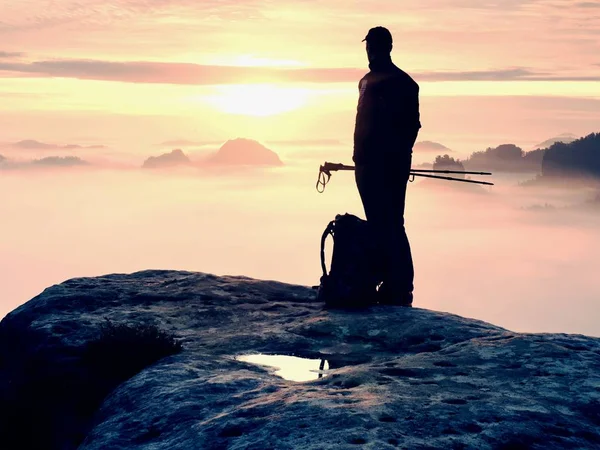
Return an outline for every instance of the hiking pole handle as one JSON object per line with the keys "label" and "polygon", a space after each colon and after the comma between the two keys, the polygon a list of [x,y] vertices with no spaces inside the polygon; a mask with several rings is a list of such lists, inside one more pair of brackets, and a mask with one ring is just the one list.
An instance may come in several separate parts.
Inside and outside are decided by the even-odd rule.
{"label": "hiking pole handle", "polygon": [[326,162],[320,166],[319,171],[318,180],[316,184],[316,188],[319,193],[323,193],[325,188],[331,177],[331,172],[341,170],[353,170],[356,168],[353,166],[345,165],[341,163],[336,163]]}
{"label": "hiking pole handle", "polygon": [[326,162],[319,168],[323,171],[328,172],[342,170],[354,170],[355,166],[345,165],[341,163],[336,163]]}
{"label": "hiking pole handle", "polygon": [[316,188],[319,193],[323,193],[325,189],[325,187],[329,181],[331,177],[331,172],[328,170],[322,165],[320,168],[316,185]]}

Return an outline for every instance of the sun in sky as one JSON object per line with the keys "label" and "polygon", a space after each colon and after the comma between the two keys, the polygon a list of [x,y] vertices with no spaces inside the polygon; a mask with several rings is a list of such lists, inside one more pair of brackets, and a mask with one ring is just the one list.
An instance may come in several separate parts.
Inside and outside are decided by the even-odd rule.
{"label": "sun in sky", "polygon": [[196,99],[214,107],[220,111],[228,113],[263,117],[270,116],[299,109],[307,104],[311,95],[311,90],[304,88],[280,86],[273,84],[242,84],[238,85],[225,85],[215,87],[214,94],[204,96]]}

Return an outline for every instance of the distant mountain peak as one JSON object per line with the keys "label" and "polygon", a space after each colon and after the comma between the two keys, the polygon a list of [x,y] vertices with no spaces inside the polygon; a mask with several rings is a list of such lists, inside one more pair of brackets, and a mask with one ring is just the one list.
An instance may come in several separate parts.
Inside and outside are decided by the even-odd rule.
{"label": "distant mountain peak", "polygon": [[579,136],[567,132],[546,140],[540,143],[533,147],[533,149],[540,149],[547,148],[558,142],[562,142],[567,144],[576,140],[579,139]]}
{"label": "distant mountain peak", "polygon": [[175,149],[168,153],[165,153],[156,157],[150,157],[143,162],[142,168],[163,168],[186,165],[190,165],[191,163],[190,159],[185,155],[181,149]]}
{"label": "distant mountain peak", "polygon": [[420,141],[415,143],[414,148],[415,149],[426,152],[450,152],[454,151],[440,143],[432,141],[426,141]]}
{"label": "distant mountain peak", "polygon": [[259,142],[248,138],[235,138],[224,143],[219,150],[208,158],[207,162],[211,164],[230,165],[246,165],[269,166],[282,166],[283,163],[275,152],[269,149]]}
{"label": "distant mountain peak", "polygon": [[51,144],[47,144],[36,140],[30,139],[26,139],[15,143],[14,146],[19,148],[30,149],[42,149],[55,148],[56,146]]}

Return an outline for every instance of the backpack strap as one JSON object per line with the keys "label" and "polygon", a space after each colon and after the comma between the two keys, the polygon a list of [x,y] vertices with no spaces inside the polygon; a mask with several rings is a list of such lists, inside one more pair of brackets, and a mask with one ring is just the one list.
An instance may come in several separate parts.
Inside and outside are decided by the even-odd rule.
{"label": "backpack strap", "polygon": [[327,270],[325,262],[325,241],[329,235],[334,235],[333,231],[334,229],[335,219],[328,224],[328,225],[324,231],[321,238],[321,245],[320,252],[321,262],[321,266],[323,274],[323,278],[327,276]]}

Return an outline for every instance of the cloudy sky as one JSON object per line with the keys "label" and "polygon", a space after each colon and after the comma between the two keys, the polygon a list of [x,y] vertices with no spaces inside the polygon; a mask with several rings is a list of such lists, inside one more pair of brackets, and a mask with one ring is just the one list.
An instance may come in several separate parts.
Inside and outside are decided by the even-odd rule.
{"label": "cloudy sky", "polygon": [[365,72],[367,64],[362,39],[370,27],[382,24],[391,30],[395,38],[394,61],[413,76],[421,87],[424,138],[444,140],[455,145],[475,130],[490,139],[489,146],[511,139],[532,143],[567,131],[580,135],[594,131],[600,103],[600,1],[546,0],[434,0],[426,1],[342,0],[293,2],[265,0],[194,1],[190,0],[24,0],[18,1],[0,0],[0,124],[4,123],[2,141],[36,139],[62,146],[83,138],[83,144],[126,142],[129,149],[139,151],[157,139],[225,139],[239,136],[263,139],[332,138],[349,137],[353,123],[358,81]]}

